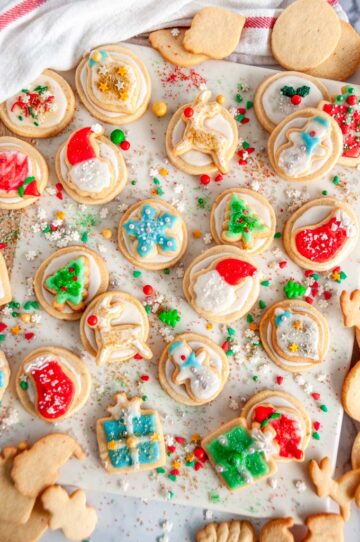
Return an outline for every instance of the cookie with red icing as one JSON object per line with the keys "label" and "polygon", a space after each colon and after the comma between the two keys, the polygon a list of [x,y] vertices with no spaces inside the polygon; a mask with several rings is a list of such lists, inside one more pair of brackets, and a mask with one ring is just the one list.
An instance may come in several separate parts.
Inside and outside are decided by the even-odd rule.
{"label": "cookie with red icing", "polygon": [[258,423],[263,431],[269,425],[273,428],[276,434],[274,440],[279,446],[278,454],[274,457],[278,461],[303,461],[305,456],[304,452],[309,442],[311,431],[311,419],[301,403],[290,394],[285,392],[270,390],[265,390],[256,394],[247,401],[241,412],[241,416],[247,420],[248,426],[254,422]]}
{"label": "cookie with red icing", "polygon": [[223,245],[209,249],[193,260],[185,272],[183,286],[185,296],[195,311],[208,320],[215,322],[228,323],[235,321],[249,311],[257,299],[259,292],[259,272],[255,261],[236,247],[228,245]]}
{"label": "cookie with red icing", "polygon": [[45,160],[38,150],[28,143],[16,138],[4,136],[6,137],[0,137],[0,209],[18,209],[26,207],[37,201],[44,191],[48,180],[48,168]]}
{"label": "cookie with red icing", "polygon": [[81,203],[90,204],[103,204],[112,200],[121,192],[125,185],[127,177],[126,166],[119,147],[104,136],[104,128],[98,124],[81,128],[72,133],[67,140],[58,150],[55,164],[57,175],[65,190],[73,199]]}
{"label": "cookie with red icing", "polygon": [[349,204],[331,197],[325,197],[310,201],[296,210],[286,223],[283,234],[283,240],[285,248],[290,258],[301,267],[317,271],[328,271],[337,266],[352,253],[356,245],[359,234],[359,224],[356,214]]}
{"label": "cookie with red icing", "polygon": [[54,347],[42,347],[33,351],[23,360],[16,377],[16,388],[18,396],[23,406],[31,415],[36,416],[49,423],[55,423],[63,420],[82,408],[89,396],[91,384],[90,374],[84,362],[77,356],[65,349]]}

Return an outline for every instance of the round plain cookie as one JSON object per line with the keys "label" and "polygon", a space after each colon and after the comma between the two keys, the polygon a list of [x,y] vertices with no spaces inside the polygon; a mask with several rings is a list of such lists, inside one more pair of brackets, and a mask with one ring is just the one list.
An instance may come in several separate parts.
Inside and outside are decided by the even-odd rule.
{"label": "round plain cookie", "polygon": [[93,116],[102,121],[110,124],[121,125],[130,123],[138,119],[145,113],[151,97],[151,81],[149,73],[143,62],[129,49],[115,45],[107,45],[91,51],[84,56],[76,70],[76,87],[81,100],[84,105]]}
{"label": "round plain cookie", "polygon": [[95,205],[107,203],[116,197],[122,190],[126,184],[127,176],[126,166],[119,147],[104,136],[104,130],[102,126],[96,124],[90,127],[81,128],[72,133],[67,140],[59,149],[56,155],[55,167],[57,175],[65,190],[71,198],[80,203]]}
{"label": "round plain cookie", "polygon": [[358,361],[350,370],[347,374],[344,380],[342,388],[341,397],[341,401],[344,409],[347,414],[353,419],[360,422],[360,361]]}
{"label": "round plain cookie", "polygon": [[37,299],[44,310],[54,317],[63,320],[79,320],[86,306],[94,297],[107,289],[109,280],[108,270],[104,261],[99,254],[83,246],[70,246],[58,250],[49,256],[39,267],[34,278],[34,289]]}
{"label": "round plain cookie", "polygon": [[148,270],[159,270],[174,266],[183,256],[187,248],[188,242],[188,235],[186,225],[180,213],[171,205],[161,199],[146,199],[138,202],[129,207],[120,220],[118,231],[118,246],[124,257],[134,265]]}
{"label": "round plain cookie", "polygon": [[236,150],[238,142],[238,131],[236,122],[234,118],[225,107],[215,101],[210,101],[211,91],[203,90],[193,102],[184,105],[177,110],[169,122],[166,134],[166,152],[173,165],[178,169],[187,173],[195,175],[205,174],[220,171],[225,174],[230,168],[230,162]]}
{"label": "round plain cookie", "polygon": [[149,41],[153,48],[157,49],[163,58],[169,62],[178,66],[187,67],[199,64],[209,59],[208,55],[200,54],[195,54],[188,51],[183,47],[183,40],[185,32],[185,29],[178,29],[175,28],[171,29],[166,29],[158,30],[149,34]]}
{"label": "round plain cookie", "polygon": [[9,383],[10,377],[10,369],[9,364],[5,355],[1,350],[0,353],[0,406],[4,395]]}
{"label": "round plain cookie", "polygon": [[254,260],[236,247],[228,245],[222,245],[208,249],[194,259],[186,269],[183,280],[183,289],[186,299],[196,312],[206,319],[212,322],[229,323],[238,319],[249,311],[257,299],[259,292],[259,271]]}
{"label": "round plain cookie", "polygon": [[80,331],[81,341],[86,351],[96,358],[97,365],[103,365],[107,363],[125,361],[132,358],[137,354],[146,359],[152,358],[152,352],[146,344],[149,332],[149,321],[143,305],[134,297],[126,292],[118,291],[111,291],[99,295],[90,302],[81,318],[80,325]]}
{"label": "round plain cookie", "polygon": [[219,346],[207,337],[193,333],[185,333],[176,336],[172,342],[167,344],[162,353],[159,360],[158,370],[159,380],[162,387],[173,399],[183,404],[194,406],[203,405],[215,399],[222,391],[227,381],[229,373],[229,366],[226,354]]}
{"label": "round plain cookie", "polygon": [[267,148],[270,162],[276,173],[285,180],[293,182],[304,182],[317,180],[331,170],[340,157],[343,144],[343,137],[337,122],[326,113],[315,108],[307,108],[289,115],[277,125],[270,135]]}
{"label": "round plain cookie", "polygon": [[291,259],[302,268],[321,272],[330,270],[339,265],[355,248],[359,234],[359,224],[356,214],[349,204],[331,197],[323,197],[308,202],[296,210],[286,222],[282,236],[285,249]]}
{"label": "round plain cookie", "polygon": [[226,244],[238,247],[245,254],[255,255],[263,252],[271,245],[275,233],[276,221],[275,212],[267,199],[257,192],[248,189],[240,188],[230,188],[219,194],[212,205],[210,217],[210,227],[212,236],[217,244]]}
{"label": "round plain cookie", "polygon": [[322,63],[316,67],[307,71],[308,74],[317,77],[336,80],[340,81],[344,81],[351,77],[356,71],[360,63],[360,36],[352,26],[348,22],[341,20],[341,32],[340,39],[335,49],[329,57]]}
{"label": "round plain cookie", "polygon": [[[241,417],[245,418],[249,427],[254,423],[260,423],[263,427],[268,423],[272,426],[276,433],[275,442],[279,443],[279,452],[275,459],[278,461],[287,461],[292,460],[299,461],[303,461],[305,457],[304,452],[309,442],[311,431],[311,420],[302,403],[290,394],[285,392],[272,390],[264,390],[257,393],[246,402],[241,411]],[[282,415],[275,418],[274,413]]]}
{"label": "round plain cookie", "polygon": [[69,417],[83,407],[89,396],[91,385],[91,377],[86,365],[82,360],[67,349],[50,346],[44,346],[33,351],[25,357],[18,370],[16,378],[16,390],[20,401],[24,407],[32,416],[36,416],[49,423],[57,423]]}
{"label": "round plain cookie", "polygon": [[290,372],[302,372],[311,369],[324,361],[329,345],[329,331],[327,321],[323,315],[311,305],[301,300],[293,299],[279,302],[274,304],[266,310],[261,319],[259,327],[260,338],[265,351],[273,362],[281,368]]}
{"label": "round plain cookie", "polygon": [[43,156],[36,148],[22,140],[12,137],[5,136],[0,138],[0,209],[10,210],[24,208],[36,202],[44,191],[48,181],[48,166]]}
{"label": "round plain cookie", "polygon": [[287,116],[306,108],[316,108],[321,100],[329,100],[329,94],[324,84],[309,75],[293,71],[288,72],[280,72],[267,78],[258,86],[254,99],[254,109],[257,119],[264,129],[270,132]]}
{"label": "round plain cookie", "polygon": [[273,55],[279,64],[289,70],[305,71],[316,67],[325,61],[335,49],[340,38],[341,32],[340,22],[334,9],[324,0],[298,0],[286,8],[276,20],[271,36],[271,47]]}
{"label": "round plain cookie", "polygon": [[32,138],[45,138],[55,136],[65,128],[71,121],[73,117],[75,109],[75,100],[73,92],[70,86],[65,79],[55,72],[51,70],[45,70],[37,79],[0,105],[0,117],[3,122],[11,131],[20,136]]}

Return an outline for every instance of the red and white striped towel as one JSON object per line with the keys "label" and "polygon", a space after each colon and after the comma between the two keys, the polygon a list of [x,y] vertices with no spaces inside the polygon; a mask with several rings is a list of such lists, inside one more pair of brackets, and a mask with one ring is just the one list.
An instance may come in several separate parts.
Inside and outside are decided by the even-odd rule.
{"label": "red and white striped towel", "polygon": [[[274,64],[269,45],[269,36],[276,19],[282,11],[292,0],[40,0],[2,0],[0,19],[0,102],[15,93],[23,86],[35,79],[44,69],[66,70],[74,66],[86,51],[100,44],[129,40],[143,43],[147,42],[145,33],[158,28],[180,26],[189,26],[193,15],[200,9],[208,5],[222,6],[245,16],[246,22],[238,46],[229,59],[239,62],[255,64]],[[337,0],[328,0],[337,12],[340,18],[347,18]]]}

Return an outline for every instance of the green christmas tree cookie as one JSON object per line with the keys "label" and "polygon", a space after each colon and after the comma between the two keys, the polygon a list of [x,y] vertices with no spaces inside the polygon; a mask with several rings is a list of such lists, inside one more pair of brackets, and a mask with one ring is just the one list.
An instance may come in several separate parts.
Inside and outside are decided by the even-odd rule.
{"label": "green christmas tree cookie", "polygon": [[79,311],[83,310],[88,292],[89,268],[88,258],[85,255],[70,261],[67,265],[57,270],[54,274],[47,276],[44,282],[44,286],[47,290],[55,295],[53,305],[56,310],[63,311],[66,303],[75,311]]}
{"label": "green christmas tree cookie", "polygon": [[244,249],[249,249],[253,246],[255,237],[264,237],[267,233],[268,228],[245,202],[238,194],[232,194],[229,202],[228,202],[223,231],[222,235],[224,240],[231,243],[240,242]]}

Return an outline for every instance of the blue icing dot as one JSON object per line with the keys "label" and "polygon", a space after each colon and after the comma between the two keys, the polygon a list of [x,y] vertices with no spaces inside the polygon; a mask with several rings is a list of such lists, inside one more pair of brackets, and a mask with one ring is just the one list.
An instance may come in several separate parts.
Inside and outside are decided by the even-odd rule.
{"label": "blue icing dot", "polygon": [[[101,57],[100,62],[104,61],[107,58],[108,54],[105,50],[100,50]],[[92,67],[98,63],[98,62],[92,59],[90,55],[89,61],[89,65]]]}
{"label": "blue icing dot", "polygon": [[131,219],[123,225],[126,233],[137,241],[136,250],[141,257],[146,257],[158,245],[163,252],[174,251],[177,249],[177,241],[175,237],[171,237],[166,233],[167,229],[171,229],[179,218],[167,212],[159,214],[157,209],[148,204],[142,207],[141,214],[141,218],[138,220]]}
{"label": "blue icing dot", "polygon": [[5,385],[5,374],[3,370],[0,370],[0,388],[3,388]]}
{"label": "blue icing dot", "polygon": [[277,327],[281,325],[284,321],[291,318],[292,317],[292,313],[289,311],[283,311],[282,313],[275,316],[275,324]]}

